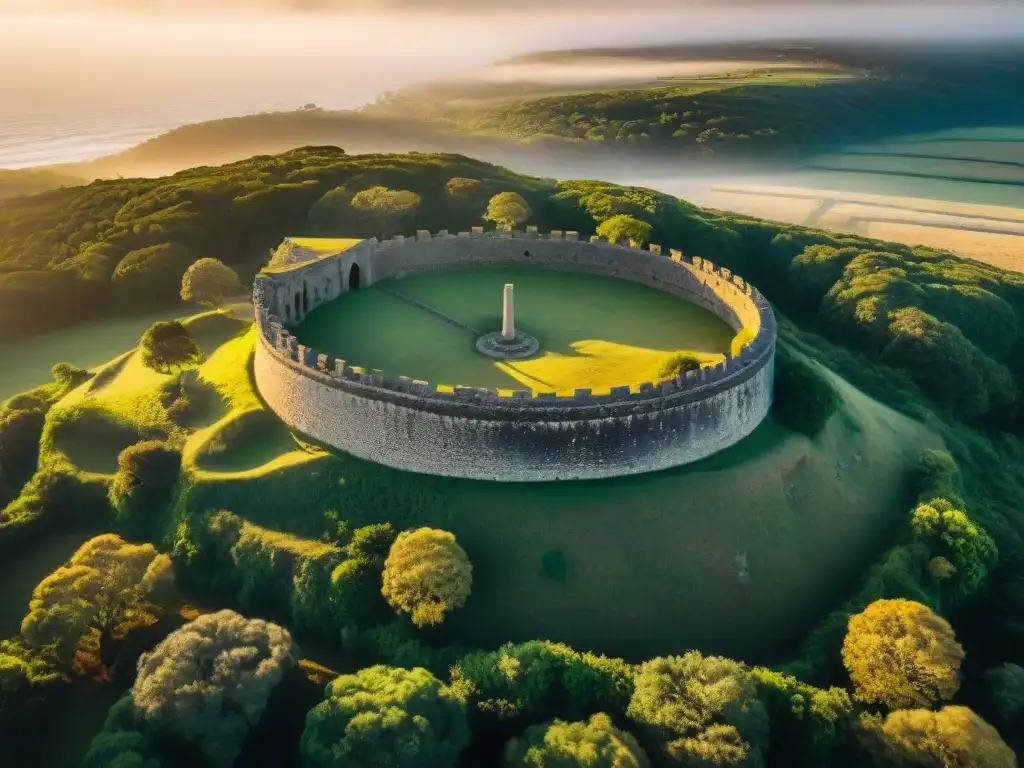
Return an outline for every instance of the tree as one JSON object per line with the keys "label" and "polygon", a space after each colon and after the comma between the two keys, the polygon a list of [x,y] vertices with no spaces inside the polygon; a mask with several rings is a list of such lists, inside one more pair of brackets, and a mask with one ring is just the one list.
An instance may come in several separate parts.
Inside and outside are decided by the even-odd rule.
{"label": "tree", "polygon": [[984,584],[999,558],[995,543],[985,530],[971,521],[965,512],[957,508],[947,499],[937,498],[918,505],[912,512],[911,527],[914,535],[927,544],[932,554],[948,561],[955,569],[948,575],[953,584],[953,600],[962,600],[976,593]]}
{"label": "tree", "polygon": [[611,243],[619,243],[626,240],[632,248],[639,248],[646,242],[650,242],[653,232],[653,227],[648,223],[625,214],[618,214],[607,219],[600,223],[596,230],[596,234],[606,239]]}
{"label": "tree", "polygon": [[131,690],[131,698],[138,718],[147,730],[168,734],[198,747],[212,766],[230,766],[240,751],[247,733],[260,719],[273,689],[296,663],[297,650],[288,631],[277,625],[258,619],[248,619],[229,609],[201,616],[170,634],[151,651],[143,655],[138,662],[138,674]]}
{"label": "tree", "polygon": [[891,758],[900,765],[917,766],[924,768],[953,768],[957,766],[975,766],[987,768],[1016,768],[1017,763],[1014,754],[994,728],[971,710],[962,706],[946,706],[937,712],[924,709],[896,710],[887,716],[881,728],[881,736],[886,750]]}
{"label": "tree", "polygon": [[21,718],[32,710],[34,705],[42,702],[44,690],[53,685],[67,680],[52,665],[18,639],[0,640],[0,733],[6,727],[12,727],[22,722]]}
{"label": "tree", "polygon": [[529,205],[522,196],[514,192],[503,192],[495,195],[490,199],[484,219],[495,223],[500,230],[512,231],[517,225],[526,221],[532,216],[532,211]]}
{"label": "tree", "polygon": [[533,723],[552,719],[563,712],[574,718],[584,718],[603,711],[623,712],[633,694],[633,670],[625,661],[587,653],[581,654],[566,645],[547,641],[529,641],[521,644],[507,643],[494,652],[480,651],[464,654],[451,669],[451,686],[467,706],[471,718],[491,723],[516,719]]}
{"label": "tree", "polygon": [[165,242],[128,252],[118,263],[111,277],[112,283],[126,296],[131,297],[140,304],[150,305],[176,299],[183,274],[191,263],[195,261],[196,254],[192,249],[177,242]]}
{"label": "tree", "polygon": [[854,686],[854,696],[858,701],[882,703],[891,709],[930,706],[937,701],[951,698],[959,687],[959,670],[964,654],[949,623],[918,602],[903,599],[883,600],[874,601],[862,612],[850,618],[842,649],[842,658]]}
{"label": "tree", "polygon": [[350,202],[352,195],[345,186],[339,186],[331,189],[327,192],[313,205],[308,215],[308,221],[311,229],[318,233],[326,234],[337,233],[341,227],[345,224],[346,216],[351,214]]}
{"label": "tree", "polygon": [[178,447],[156,440],[140,442],[127,447],[118,455],[118,470],[109,488],[109,498],[114,509],[117,522],[127,533],[140,538],[159,537],[161,533],[160,526],[164,513],[172,501],[180,479],[182,455]]}
{"label": "tree", "polygon": [[225,298],[242,294],[245,290],[236,272],[219,260],[212,258],[202,258],[193,263],[182,276],[180,297],[185,301],[216,307],[220,306]]}
{"label": "tree", "polygon": [[762,702],[757,698],[755,685],[743,664],[726,658],[708,656],[692,651],[682,656],[656,658],[641,665],[635,676],[635,690],[626,714],[649,734],[652,740],[662,744],[669,762],[686,765],[725,765],[751,767],[761,765],[761,749],[768,739],[768,719]]}
{"label": "tree", "polygon": [[1019,722],[1024,714],[1024,668],[1012,663],[1004,663],[986,671],[984,677],[985,682],[992,705],[1001,720],[1007,723]]}
{"label": "tree", "polygon": [[170,373],[176,368],[187,368],[201,363],[204,357],[193,337],[180,321],[156,321],[142,336],[139,346],[142,364],[161,373]]}
{"label": "tree", "polygon": [[100,662],[109,666],[116,661],[116,642],[129,630],[159,610],[156,604],[164,598],[172,580],[171,560],[148,544],[132,545],[114,534],[105,534],[89,540],[80,547],[66,564],[46,577],[33,591],[28,614],[21,624],[21,632],[29,646],[45,650],[66,667],[70,667],[79,646],[88,635],[98,638]]}
{"label": "tree", "polygon": [[381,581],[387,555],[396,537],[396,533],[389,523],[361,527],[353,532],[351,539],[344,548],[346,559],[336,566],[331,574],[330,603],[339,624],[346,627],[364,628],[385,620],[391,616],[387,603],[381,593]]}
{"label": "tree", "polygon": [[360,215],[375,221],[379,232],[385,237],[389,237],[396,222],[419,207],[421,203],[421,196],[408,190],[395,190],[382,186],[376,186],[359,192],[351,198],[350,205]]}
{"label": "tree", "polygon": [[523,738],[513,739],[505,747],[505,764],[510,768],[648,768],[649,760],[632,735],[613,726],[611,719],[607,714],[600,713],[592,716],[588,721],[568,723],[558,720],[552,723],[528,728]]}
{"label": "tree", "polygon": [[466,206],[470,206],[479,200],[485,187],[483,182],[476,179],[461,177],[453,177],[448,180],[445,187],[446,195],[454,201]]}
{"label": "tree", "polygon": [[421,766],[436,768],[455,767],[460,752],[471,740],[464,709],[453,693],[424,668],[404,669],[378,665],[360,670],[357,674],[339,676],[327,686],[327,698],[308,713],[300,747],[305,767],[310,768],[417,768]]}
{"label": "tree", "polygon": [[408,614],[416,626],[423,627],[442,623],[447,613],[464,605],[470,594],[472,579],[472,566],[466,554],[450,532],[428,528],[421,528],[412,532],[402,532],[392,545],[384,566],[382,593],[394,610]]}

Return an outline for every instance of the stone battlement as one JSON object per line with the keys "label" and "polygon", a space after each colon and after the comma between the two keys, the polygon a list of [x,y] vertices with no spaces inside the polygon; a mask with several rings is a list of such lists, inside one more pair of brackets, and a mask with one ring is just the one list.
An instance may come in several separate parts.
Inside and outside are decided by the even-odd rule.
{"label": "stone battlement", "polygon": [[[754,287],[704,258],[688,258],[674,248],[665,255],[657,244],[643,250],[560,231],[542,234],[529,227],[522,233],[486,233],[480,228],[456,234],[420,232],[379,242],[375,238],[278,272],[259,274],[254,285],[256,323],[260,333],[256,365],[257,383],[269,405],[292,427],[363,457],[406,469],[497,480],[534,480],[611,476],[673,466],[700,458],[740,438],[760,422],[770,405],[776,324],[769,304]],[[582,388],[568,394],[522,390],[499,390],[431,383],[356,365],[305,346],[289,331],[316,307],[358,286],[428,271],[509,264],[587,271],[645,283],[702,306],[751,339],[733,358],[665,380],[613,387],[605,394]],[[464,467],[426,457],[411,441],[419,427],[463,447],[477,446],[461,456]],[[498,442],[529,457],[533,468],[520,472],[501,472],[502,461],[480,457],[482,434],[488,446]],[[593,453],[594,466],[572,468],[536,458],[542,447],[555,454]],[[324,419],[339,421],[329,434],[294,393],[301,390],[318,403]],[[716,423],[725,402],[740,427],[723,429]],[[624,447],[610,436],[617,430],[630,437]],[[690,435],[685,445],[669,439],[675,433]]]}
{"label": "stone battlement", "polygon": [[[743,279],[701,257],[687,258],[678,250],[672,250],[668,257],[661,255],[661,246],[651,245],[647,251],[611,244],[595,236],[584,245],[606,249],[615,258],[658,257],[658,270],[619,277],[649,277],[641,282],[650,282],[702,304],[739,331],[748,330],[753,337],[734,358],[727,356],[725,361],[661,381],[644,382],[633,388],[627,385],[612,387],[608,393],[596,394],[583,389],[571,394],[537,393],[527,390],[498,390],[464,386],[457,382],[428,383],[364,368],[300,345],[279,316],[270,313],[267,300],[268,288],[260,283],[304,280],[302,268],[258,278],[255,292],[256,320],[262,336],[277,354],[317,374],[328,375],[336,381],[446,402],[466,402],[546,408],[606,404],[653,399],[713,385],[743,371],[763,357],[773,354],[775,332],[774,317],[766,299]],[[471,240],[535,240],[579,242],[577,233],[556,231],[544,236],[529,228],[523,233],[485,233],[478,227],[471,233],[461,233]],[[421,230],[415,238],[398,237],[380,242],[363,241],[377,252],[419,247],[423,243],[460,239],[443,229],[435,235]],[[449,268],[483,265],[483,260],[464,253],[457,260],[441,262]],[[608,262],[606,252],[603,259],[577,260],[570,264],[595,271],[620,271],[616,269],[601,269],[596,262]],[[325,260],[354,260],[351,250],[306,264],[311,268],[323,268]],[[441,267],[435,263],[401,271],[402,275]],[[502,262],[526,263],[527,258],[510,257]],[[537,265],[551,266],[547,259],[537,259]],[[694,277],[706,290],[698,291]],[[317,291],[317,303],[323,303]]]}

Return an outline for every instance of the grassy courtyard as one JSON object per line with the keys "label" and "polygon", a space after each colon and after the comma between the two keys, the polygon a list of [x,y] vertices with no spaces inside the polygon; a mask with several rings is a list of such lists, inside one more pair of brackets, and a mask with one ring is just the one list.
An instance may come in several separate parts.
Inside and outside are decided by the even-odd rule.
{"label": "grassy courtyard", "polygon": [[[430,274],[390,281],[353,293],[314,311],[295,332],[301,342],[360,367],[382,369],[389,378],[403,375],[441,385],[457,385],[567,392],[581,386],[605,392],[612,386],[655,380],[666,359],[676,352],[690,352],[711,364],[721,359],[735,332],[707,311],[654,288],[611,277],[527,268],[483,268]],[[489,359],[475,351],[475,334],[397,297],[395,293],[431,307],[465,326],[485,332],[501,329],[501,290],[506,283],[515,284],[516,326],[538,338],[542,352],[529,360],[505,363]]]}

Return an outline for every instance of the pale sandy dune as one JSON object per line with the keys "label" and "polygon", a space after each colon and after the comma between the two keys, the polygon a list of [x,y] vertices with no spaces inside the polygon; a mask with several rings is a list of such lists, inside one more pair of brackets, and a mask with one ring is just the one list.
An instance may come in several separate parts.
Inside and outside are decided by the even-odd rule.
{"label": "pale sandy dune", "polygon": [[879,239],[945,249],[994,266],[1013,271],[1024,272],[1024,236],[944,229],[907,224],[884,222],[871,222],[862,234]]}
{"label": "pale sandy dune", "polygon": [[951,202],[921,198],[889,196],[820,189],[763,185],[724,185],[712,189],[705,203],[715,208],[743,213],[777,221],[855,233],[888,241],[939,248],[1006,269],[1024,272],[1024,210],[1008,207]]}

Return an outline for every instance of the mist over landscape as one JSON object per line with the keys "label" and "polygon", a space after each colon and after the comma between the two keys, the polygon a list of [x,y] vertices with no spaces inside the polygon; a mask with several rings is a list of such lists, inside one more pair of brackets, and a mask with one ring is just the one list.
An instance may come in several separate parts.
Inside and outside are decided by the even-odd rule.
{"label": "mist over landscape", "polygon": [[1019,768],[1024,753],[1024,0],[145,0],[0,0],[0,768]]}

